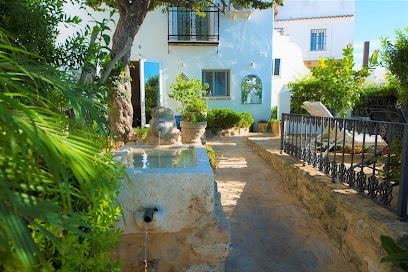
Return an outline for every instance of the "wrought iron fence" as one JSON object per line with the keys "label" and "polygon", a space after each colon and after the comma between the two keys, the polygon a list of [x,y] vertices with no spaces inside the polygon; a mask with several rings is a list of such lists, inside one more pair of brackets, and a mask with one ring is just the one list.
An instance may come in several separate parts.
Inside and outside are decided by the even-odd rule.
{"label": "wrought iron fence", "polygon": [[305,164],[310,165],[331,177],[332,182],[340,182],[368,197],[394,210],[402,220],[406,220],[407,216],[408,182],[408,155],[407,151],[408,123],[375,121],[363,119],[347,119],[294,114],[283,114],[281,128],[281,151],[297,158]]}

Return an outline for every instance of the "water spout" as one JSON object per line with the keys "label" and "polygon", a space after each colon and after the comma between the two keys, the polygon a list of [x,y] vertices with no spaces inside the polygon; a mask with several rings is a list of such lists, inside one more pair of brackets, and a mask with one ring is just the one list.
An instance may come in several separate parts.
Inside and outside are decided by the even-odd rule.
{"label": "water spout", "polygon": [[145,208],[143,217],[144,221],[144,222],[149,223],[153,220],[154,211],[155,212],[159,211],[158,210],[157,208]]}
{"label": "water spout", "polygon": [[143,150],[142,159],[142,167],[143,169],[150,168],[150,163],[148,159],[148,154],[144,151],[146,150]]}
{"label": "water spout", "polygon": [[154,259],[152,267],[151,272],[156,272],[157,266],[158,268],[159,260],[158,259]]}

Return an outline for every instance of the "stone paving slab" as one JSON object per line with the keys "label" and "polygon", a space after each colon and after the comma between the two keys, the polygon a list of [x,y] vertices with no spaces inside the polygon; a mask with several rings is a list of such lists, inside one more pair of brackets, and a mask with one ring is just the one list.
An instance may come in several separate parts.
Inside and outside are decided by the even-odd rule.
{"label": "stone paving slab", "polygon": [[[246,137],[212,137],[207,139],[207,144],[212,146],[215,151],[222,155],[219,167],[215,175],[221,197],[222,204],[231,226],[231,249],[225,264],[225,272],[269,272],[283,272],[300,271],[309,272],[353,271],[351,264],[346,261],[344,257],[327,236],[320,225],[310,217],[306,208],[296,197],[286,192],[281,184],[284,182],[279,174],[274,170],[246,144]],[[275,141],[268,141],[268,148],[279,148],[279,139]],[[262,137],[266,135],[257,134],[250,137]]]}

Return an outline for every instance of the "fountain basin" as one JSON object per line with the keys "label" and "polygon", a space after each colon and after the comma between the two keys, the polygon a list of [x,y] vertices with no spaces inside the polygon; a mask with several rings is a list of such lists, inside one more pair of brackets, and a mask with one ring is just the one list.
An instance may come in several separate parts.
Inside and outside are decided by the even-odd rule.
{"label": "fountain basin", "polygon": [[[169,232],[178,232],[184,229],[195,227],[198,221],[207,214],[214,212],[214,174],[209,163],[205,146],[199,145],[182,146],[192,150],[195,163],[186,167],[168,168],[134,168],[131,163],[126,164],[126,177],[121,180],[121,188],[119,194],[119,200],[121,203],[123,211],[123,217],[116,226],[123,230],[123,234],[144,232],[148,228],[150,232],[154,233]],[[148,146],[127,146],[114,155],[120,161],[130,154],[141,152],[141,150],[160,149],[177,151],[181,146],[168,146],[164,147]],[[157,210],[154,214],[154,219],[148,223],[144,222],[143,215],[146,208],[156,208]]]}

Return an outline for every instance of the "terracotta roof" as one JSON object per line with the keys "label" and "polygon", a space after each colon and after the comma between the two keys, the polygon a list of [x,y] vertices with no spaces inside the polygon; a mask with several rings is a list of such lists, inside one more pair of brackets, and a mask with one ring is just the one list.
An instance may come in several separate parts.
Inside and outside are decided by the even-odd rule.
{"label": "terracotta roof", "polygon": [[354,17],[354,15],[335,15],[331,16],[325,16],[307,17],[290,18],[282,19],[275,19],[275,22],[280,21],[288,21],[303,20],[307,20],[324,19],[342,18],[347,18]]}

